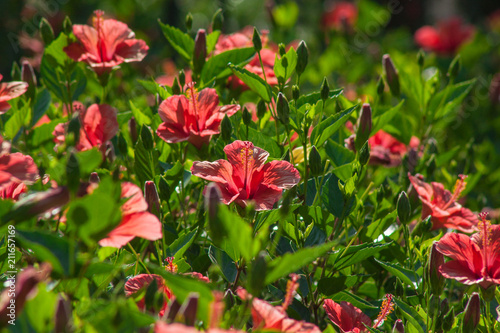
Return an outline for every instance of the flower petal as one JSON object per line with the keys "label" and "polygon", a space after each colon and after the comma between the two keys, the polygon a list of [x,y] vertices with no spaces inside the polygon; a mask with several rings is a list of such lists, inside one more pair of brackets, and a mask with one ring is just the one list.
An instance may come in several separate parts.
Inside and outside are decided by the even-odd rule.
{"label": "flower petal", "polygon": [[116,48],[115,55],[123,59],[124,62],[142,61],[147,54],[149,48],[144,40],[132,39],[128,39],[119,44]]}
{"label": "flower petal", "polygon": [[474,272],[469,269],[467,263],[460,261],[455,260],[447,262],[439,267],[439,271],[444,277],[454,279],[464,284],[469,285],[479,283],[483,281],[483,277],[481,275]]}
{"label": "flower petal", "polygon": [[268,163],[262,168],[262,183],[270,187],[273,187],[277,189],[289,189],[298,184],[300,180],[300,174],[296,168],[290,163],[286,161],[281,161],[275,160]]}
{"label": "flower petal", "polygon": [[122,205],[121,209],[123,215],[126,215],[139,212],[145,212],[148,208],[147,202],[145,201],[144,197],[140,188],[134,184],[129,182],[123,182],[121,185],[121,198],[128,198],[126,202]]}
{"label": "flower petal", "polygon": [[408,176],[411,183],[417,192],[419,196],[428,201],[429,202],[433,201],[432,200],[433,195],[434,195],[432,186],[426,183],[417,177],[413,176],[409,173],[408,172]]}
{"label": "flower petal", "polygon": [[104,42],[100,45],[102,49],[100,50],[102,54],[104,59],[101,59],[102,62],[108,61],[113,59],[116,50],[119,45],[129,38],[133,38],[134,34],[128,27],[125,23],[112,19],[107,19],[102,21],[102,32],[101,41]]}
{"label": "flower petal", "polygon": [[[453,233],[448,233],[443,236],[436,246],[438,251],[454,260],[458,261],[463,268],[457,273],[463,276],[465,271],[469,271],[472,276],[481,276],[483,266],[482,257],[479,247],[475,244],[471,238],[463,234]],[[447,266],[452,268],[450,269],[456,269],[458,264],[453,264]],[[448,275],[452,275],[453,271],[446,271]]]}
{"label": "flower petal", "polygon": [[258,147],[254,147],[253,142],[237,140],[223,148],[225,153],[226,153],[228,161],[233,167],[233,178],[238,187],[242,187],[246,185],[250,186],[253,173],[257,171],[260,171],[269,155],[268,152]]}
{"label": "flower petal", "polygon": [[[73,32],[75,36],[79,39],[87,53],[90,53],[98,62],[102,61],[101,57],[98,50],[98,40],[97,31],[93,27],[86,25],[73,25]],[[73,49],[69,51],[74,51]],[[74,60],[81,61],[76,59]]]}
{"label": "flower petal", "polygon": [[201,161],[203,162],[195,161],[191,168],[192,175],[211,181],[222,184],[227,185],[229,190],[231,191],[233,195],[239,192],[238,189],[233,180],[233,167],[228,161],[224,160],[218,160],[214,162]]}

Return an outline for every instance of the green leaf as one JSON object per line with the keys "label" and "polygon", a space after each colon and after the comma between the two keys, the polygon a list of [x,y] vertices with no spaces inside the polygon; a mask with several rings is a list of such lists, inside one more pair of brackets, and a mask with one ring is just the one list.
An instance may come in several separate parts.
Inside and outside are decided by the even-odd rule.
{"label": "green leaf", "polygon": [[219,37],[221,33],[220,29],[212,32],[207,35],[206,43],[207,47],[207,54],[209,54],[214,50]]}
{"label": "green leaf", "polygon": [[351,163],[355,160],[355,153],[344,146],[338,143],[331,139],[328,139],[325,145],[325,149],[326,153],[330,159],[334,166],[340,166]]}
{"label": "green leaf", "polygon": [[273,9],[273,14],[272,16],[278,26],[283,28],[288,29],[292,28],[296,23],[299,15],[299,6],[294,2],[290,1],[278,6]]}
{"label": "green leaf", "polygon": [[27,102],[26,104],[14,113],[5,124],[5,136],[11,139],[14,139],[18,133],[27,121],[29,123],[31,115],[30,110],[30,106]]}
{"label": "green leaf", "polygon": [[232,284],[235,280],[237,275],[237,268],[235,263],[227,253],[218,248],[214,246],[210,246],[208,251],[208,255],[211,261],[215,264],[219,266],[225,279]]}
{"label": "green leaf", "polygon": [[326,296],[330,296],[347,289],[349,289],[364,278],[369,276],[367,275],[354,275],[348,276],[342,275],[335,277],[329,277],[323,278],[318,281],[318,289],[322,294]]}
{"label": "green leaf", "polygon": [[[276,53],[276,56],[274,66],[274,72],[277,78],[281,78],[285,81],[292,75],[295,69],[297,62],[297,54],[294,48],[292,46],[287,53],[280,59]],[[283,59],[286,59],[287,63],[286,69],[283,65]]]}
{"label": "green leaf", "polygon": [[76,153],[76,157],[78,161],[80,170],[80,174],[82,178],[86,178],[93,172],[101,165],[103,159],[102,154],[97,147],[92,148],[92,149]]}
{"label": "green leaf", "polygon": [[[309,94],[300,96],[296,103],[296,107],[297,109],[306,104],[314,105],[315,104],[321,99],[320,92],[316,92]],[[331,90],[329,93],[329,98],[332,99],[336,98],[342,94],[343,90],[342,88],[338,88],[340,89]]]}
{"label": "green leaf", "polygon": [[437,120],[441,118],[445,117],[459,105],[474,86],[476,79],[471,80],[462,82],[449,86],[443,90],[433,96],[429,102],[429,110],[430,114],[434,114],[434,119]]}
{"label": "green leaf", "polygon": [[223,52],[210,58],[203,67],[201,74],[201,86],[207,86],[211,82],[217,79],[220,79],[230,75],[232,71],[228,67],[229,63],[235,64],[239,66],[243,66],[251,60],[255,53],[253,46],[248,48],[234,49]]}
{"label": "green leaf", "polygon": [[356,307],[362,309],[377,309],[377,307],[364,300],[358,296],[346,291],[341,291],[333,296],[331,299],[337,302],[346,301],[350,303]]}
{"label": "green leaf", "polygon": [[31,126],[34,126],[42,117],[45,114],[49,107],[51,102],[51,96],[48,90],[47,89],[43,89],[37,94],[36,101],[34,108],[33,117],[31,121]]}
{"label": "green leaf", "polygon": [[403,105],[405,101],[406,100],[401,100],[397,105],[389,109],[381,114],[374,117],[373,122],[373,126],[371,131],[371,135],[375,134],[377,132],[381,129],[392,120],[393,117],[399,112]]}
{"label": "green leaf", "polygon": [[167,24],[163,24],[159,19],[160,26],[164,35],[174,49],[182,56],[187,60],[190,61],[193,54],[194,48],[194,41],[188,34],[184,33],[180,30]]}
{"label": "green leaf", "polygon": [[382,250],[390,246],[391,243],[384,244],[366,243],[361,245],[353,245],[346,249],[341,249],[337,250],[330,256],[329,261],[333,263],[333,270],[339,271],[352,265],[362,261],[373,256]]}
{"label": "green leaf", "polygon": [[321,191],[321,196],[323,203],[328,211],[337,217],[341,217],[344,213],[344,217],[348,216],[355,206],[355,202],[354,197],[351,197],[348,202],[346,202],[340,189],[339,188],[339,178],[335,175],[331,174],[324,177],[328,177],[325,182]]}
{"label": "green leaf", "polygon": [[318,125],[314,128],[311,134],[310,139],[311,144],[318,147],[323,145],[326,140],[327,140],[341,128],[347,121],[352,113],[358,106],[354,106],[344,111],[331,116],[324,120]]}
{"label": "green leaf", "polygon": [[185,231],[181,232],[178,239],[177,239],[168,247],[167,252],[167,256],[174,256],[174,259],[177,260],[181,259],[184,254],[191,245],[195,239],[195,236],[198,230],[196,229],[189,232]]}
{"label": "green leaf", "polygon": [[131,99],[130,101],[129,101],[132,113],[137,123],[137,127],[138,129],[142,128],[143,125],[151,125],[151,118],[144,113],[138,108],[134,105],[134,104]]}
{"label": "green leaf", "polygon": [[399,299],[394,298],[394,301],[397,306],[401,311],[403,315],[419,333],[424,333],[428,332],[427,327],[424,320],[413,308],[402,301],[398,300]]}
{"label": "green leaf", "polygon": [[267,103],[271,102],[272,93],[271,88],[262,78],[255,74],[243,68],[238,67],[232,64],[228,64],[230,68],[236,76],[244,82],[249,88],[260,96]]}
{"label": "green leaf", "polygon": [[397,264],[387,263],[376,259],[374,260],[378,263],[389,272],[393,275],[397,277],[403,282],[407,285],[411,286],[415,290],[417,289],[417,285],[420,280],[418,275],[414,272],[410,270],[406,269],[402,267]]}
{"label": "green leaf", "polygon": [[[256,130],[252,128],[248,128],[248,141],[251,141],[254,145],[263,149],[270,153],[270,157],[275,158],[280,158],[282,154],[280,148],[277,144],[275,140],[273,140],[270,136],[262,135],[262,132]],[[246,137],[246,126],[243,124],[241,124],[239,134],[240,132],[240,137]]]}
{"label": "green leaf", "polygon": [[139,136],[135,148],[135,158],[134,169],[139,180],[142,185],[144,182],[149,180],[153,180],[155,176],[160,173],[160,169],[158,161],[158,151],[155,149],[151,150],[147,150],[144,146],[141,135]]}
{"label": "green leaf", "polygon": [[335,242],[330,242],[319,246],[300,249],[294,253],[287,253],[280,257],[279,257],[268,263],[268,270],[265,279],[265,285],[271,284],[277,280],[296,271],[320,257],[324,255],[331,250]]}

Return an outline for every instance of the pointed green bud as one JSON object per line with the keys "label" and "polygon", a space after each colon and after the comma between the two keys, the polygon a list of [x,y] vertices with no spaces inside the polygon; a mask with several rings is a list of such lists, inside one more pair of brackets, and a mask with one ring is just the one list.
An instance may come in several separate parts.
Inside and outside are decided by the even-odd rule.
{"label": "pointed green bud", "polygon": [[385,189],[383,185],[381,185],[378,190],[377,193],[377,202],[380,203],[381,203],[385,196]]}
{"label": "pointed green bud", "polygon": [[172,86],[172,94],[175,95],[180,95],[181,93],[181,88],[178,81],[177,77],[175,77]]}
{"label": "pointed green bud", "polygon": [[252,40],[255,51],[259,53],[262,48],[262,46],[261,37],[256,27],[254,27]]}
{"label": "pointed green bud", "polygon": [[72,23],[69,17],[70,16],[66,16],[63,22],[63,30],[65,34],[69,35],[72,31]]}
{"label": "pointed green bud", "polygon": [[405,330],[404,325],[401,319],[397,319],[393,327],[392,333],[405,333]]}
{"label": "pointed green bud", "polygon": [[219,31],[222,29],[223,23],[223,18],[222,9],[219,8],[215,13],[212,18],[212,31]]}
{"label": "pointed green bud", "polygon": [[410,220],[411,216],[411,208],[409,200],[407,195],[405,191],[402,191],[399,196],[398,198],[397,205],[397,214],[401,223],[406,224],[411,221]]}
{"label": "pointed green bud", "polygon": [[449,302],[447,298],[445,298],[441,301],[440,310],[440,315],[444,315],[443,316],[449,312],[450,308]]}
{"label": "pointed green bud", "polygon": [[389,54],[385,54],[383,57],[382,62],[386,80],[392,94],[396,97],[400,95],[400,88],[399,75]]}
{"label": "pointed green bud", "polygon": [[289,115],[290,113],[289,104],[286,98],[283,94],[283,93],[279,92],[278,94],[277,109],[277,114],[279,119],[284,125],[288,125],[289,123]]}
{"label": "pointed green bud", "polygon": [[21,80],[28,83],[28,89],[26,93],[29,98],[33,101],[36,94],[36,90],[37,82],[33,67],[32,66],[27,60],[23,60],[22,64],[21,75]]}
{"label": "pointed green bud", "polygon": [[206,32],[204,29],[199,29],[196,36],[193,57],[193,69],[195,73],[200,73],[205,63],[207,55]]}
{"label": "pointed green bud", "polygon": [[265,102],[262,100],[260,100],[257,105],[257,117],[260,119],[262,119],[264,116],[267,110],[267,108]]}
{"label": "pointed green bud", "polygon": [[301,41],[297,49],[297,58],[296,71],[299,76],[303,73],[308,63],[308,50],[305,42]]}
{"label": "pointed green bud", "polygon": [[192,28],[193,21],[193,17],[191,13],[191,12],[188,12],[187,16],[186,14],[185,23],[186,28],[189,32]]}
{"label": "pointed green bud", "polygon": [[385,88],[385,83],[382,76],[381,76],[378,81],[377,84],[377,95],[381,98],[383,97]]}
{"label": "pointed green bud", "polygon": [[227,115],[226,113],[221,123],[221,135],[222,139],[225,143],[229,143],[231,139],[232,132],[233,130],[231,122]]}
{"label": "pointed green bud", "polygon": [[278,47],[278,51],[281,58],[282,57],[286,55],[286,48],[284,44],[282,43],[280,43]]}
{"label": "pointed green bud", "polygon": [[297,195],[297,187],[295,186],[289,190],[285,191],[285,195],[284,193],[283,198],[280,208],[280,213],[282,217],[286,217],[290,211],[290,207],[293,201],[293,200]]}
{"label": "pointed green bud", "polygon": [[45,46],[48,46],[55,38],[53,29],[47,19],[43,17],[40,21],[40,25],[39,27],[41,36]]}
{"label": "pointed green bud", "polygon": [[252,115],[245,106],[244,108],[243,106],[242,117],[243,123],[247,126],[249,126],[252,122]]}
{"label": "pointed green bud", "polygon": [[453,80],[456,78],[461,68],[461,61],[459,53],[452,61],[449,67],[448,72],[447,74],[450,79]]}
{"label": "pointed green bud", "polygon": [[68,188],[70,189],[70,191],[74,192],[78,191],[78,190],[80,186],[80,166],[75,154],[72,152],[69,156],[66,166],[66,172]]}
{"label": "pointed green bud", "polygon": [[[135,144],[137,140],[138,136],[137,129],[137,122],[134,116],[129,121],[129,131],[131,136],[132,142],[133,143]],[[126,153],[126,150],[122,150],[120,146],[119,148],[122,153]]]}
{"label": "pointed green bud", "polygon": [[12,68],[11,70],[11,74],[12,80],[18,81],[21,80],[22,75],[21,74],[21,69],[18,64],[17,62],[13,62]]}
{"label": "pointed green bud", "polygon": [[363,145],[359,151],[358,156],[359,156],[358,159],[359,163],[364,166],[365,165],[367,164],[370,158],[370,147],[367,141],[363,144]]}
{"label": "pointed green bud", "polygon": [[479,323],[480,319],[480,298],[478,292],[473,292],[470,298],[464,311],[462,326],[462,332],[466,332],[471,333],[475,332]]}
{"label": "pointed green bud", "polygon": [[311,176],[316,177],[322,174],[323,170],[322,162],[321,157],[316,147],[312,145],[312,147],[309,154],[309,167],[311,172]]}
{"label": "pointed green bud", "polygon": [[180,70],[179,72],[178,79],[178,83],[182,89],[183,86],[184,87],[186,79],[185,73],[184,70]]}
{"label": "pointed green bud", "polygon": [[445,284],[445,279],[439,271],[440,266],[444,265],[444,258],[443,254],[438,251],[435,242],[431,247],[428,262],[426,266],[426,272],[431,291],[432,294],[439,295],[443,292]]}
{"label": "pointed green bud", "polygon": [[292,94],[293,100],[297,101],[300,95],[300,90],[298,86],[297,85],[293,85],[292,88]]}
{"label": "pointed green bud", "polygon": [[450,331],[454,325],[455,317],[454,310],[453,308],[443,317],[442,328],[444,332],[446,332]]}
{"label": "pointed green bud", "polygon": [[360,112],[355,140],[355,147],[358,151],[369,139],[372,128],[372,112],[371,107],[368,103],[364,103],[362,107]]}
{"label": "pointed green bud", "polygon": [[426,164],[427,166],[427,173],[428,175],[432,175],[434,172],[437,166],[436,163],[435,154],[432,154]]}
{"label": "pointed green bud", "polygon": [[428,314],[430,318],[432,318],[436,315],[439,310],[439,295],[434,295],[433,293],[430,297],[428,307]]}
{"label": "pointed green bud", "polygon": [[421,49],[420,49],[417,55],[417,60],[418,66],[422,69],[424,65],[425,61],[425,54],[423,50]]}
{"label": "pointed green bud", "polygon": [[144,125],[143,125],[141,129],[141,138],[145,149],[148,150],[152,150],[154,147],[154,138],[152,133],[148,126]]}
{"label": "pointed green bud", "polygon": [[325,76],[321,86],[320,92],[320,96],[323,101],[324,102],[329,99],[329,94],[330,90],[328,82],[326,77]]}
{"label": "pointed green bud", "polygon": [[145,199],[148,205],[148,211],[159,218],[161,217],[161,212],[160,201],[156,186],[154,182],[152,181],[147,181],[146,180],[144,189]]}
{"label": "pointed green bud", "polygon": [[160,196],[161,200],[168,201],[170,197],[171,193],[170,187],[167,181],[162,177],[160,177],[159,180],[159,198]]}
{"label": "pointed green bud", "polygon": [[73,135],[74,142],[72,143],[68,143],[71,145],[75,145],[78,141],[79,143],[80,129],[81,126],[79,114],[75,112],[70,120],[68,125],[67,132],[68,134],[72,133]]}

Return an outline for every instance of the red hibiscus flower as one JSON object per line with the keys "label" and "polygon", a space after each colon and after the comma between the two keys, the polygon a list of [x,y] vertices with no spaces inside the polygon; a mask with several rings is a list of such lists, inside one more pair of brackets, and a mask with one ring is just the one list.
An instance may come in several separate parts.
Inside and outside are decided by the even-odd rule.
{"label": "red hibiscus flower", "polygon": [[121,206],[122,217],[122,221],[115,229],[110,232],[106,238],[98,242],[102,246],[106,246],[120,248],[136,237],[140,237],[146,239],[154,241],[162,238],[162,232],[161,223],[156,216],[147,211],[148,206],[139,187],[131,183],[125,182],[121,184],[122,191],[121,198],[128,200]]}
{"label": "red hibiscus flower", "polygon": [[486,289],[491,286],[500,284],[500,225],[491,225],[486,218],[486,213],[480,213],[481,221],[478,226],[479,232],[470,237],[464,234],[452,233],[445,234],[437,244],[436,248],[440,252],[451,259],[439,267],[439,271],[444,277],[456,280],[466,285],[479,284],[482,288]]}
{"label": "red hibiscus flower", "polygon": [[93,27],[86,25],[73,25],[73,32],[79,41],[68,45],[64,50],[70,58],[76,61],[83,61],[90,65],[95,72],[99,75],[109,71],[114,67],[119,65],[124,62],[128,62],[141,61],[146,55],[149,48],[143,40],[135,39],[135,34],[128,27],[125,23],[112,19],[103,19],[103,11],[97,10],[93,19]]}
{"label": "red hibiscus flower", "polygon": [[[278,85],[278,80],[274,72],[274,64],[276,53],[269,49],[262,49],[260,52],[262,60],[262,67],[258,55],[255,56],[244,68],[250,72],[251,72],[266,80],[269,85]],[[228,80],[229,86],[233,89],[237,89],[244,90],[248,89],[245,83],[235,76],[231,76]]]}
{"label": "red hibiscus flower", "polygon": [[[8,102],[10,100],[20,96],[26,92],[28,88],[28,83],[20,81],[15,81],[11,82],[6,82],[0,83],[0,114],[2,114],[9,110],[11,106]],[[0,74],[0,82],[3,78],[3,75]]]}
{"label": "red hibiscus flower", "polygon": [[253,330],[269,330],[287,333],[320,333],[321,331],[316,325],[302,321],[289,318],[286,313],[286,310],[291,303],[293,298],[293,295],[298,287],[298,275],[294,274],[290,274],[292,279],[287,283],[287,293],[283,305],[275,307],[260,299],[255,298],[244,289],[240,287],[236,291],[239,297],[244,300],[252,300],[252,308]]}
{"label": "red hibiscus flower", "polygon": [[0,145],[2,148],[0,151],[0,198],[9,198],[17,200],[19,194],[26,191],[26,186],[22,183],[33,183],[38,177],[38,169],[31,156],[20,154],[22,153],[16,153],[10,154],[10,149],[1,136],[0,137]]}
{"label": "red hibiscus flower", "polygon": [[17,201],[22,193],[26,193],[28,189],[26,185],[21,182],[17,182],[13,181],[15,182],[11,182],[7,185],[0,188],[0,198],[5,199],[11,199],[15,201]]}
{"label": "red hibiscus flower", "polygon": [[249,202],[254,201],[257,210],[270,210],[279,199],[283,189],[290,189],[300,181],[300,174],[289,162],[276,160],[266,164],[269,153],[247,141],[238,140],[224,147],[228,160],[219,160],[214,162],[202,161],[204,162],[195,161],[191,169],[193,175],[216,183],[222,195],[222,200],[226,205],[235,202],[242,206],[246,206]]}
{"label": "red hibiscus flower", "polygon": [[[214,54],[216,55],[229,50],[240,48],[253,47],[252,37],[254,28],[251,26],[246,26],[240,31],[232,34],[226,35],[222,34],[217,41],[215,48]],[[262,46],[266,46],[268,41],[268,37],[267,36],[269,32],[266,30],[260,30]]]}
{"label": "red hibiscus flower", "polygon": [[[198,333],[201,332],[194,327],[187,326],[183,324],[178,323],[174,323],[168,324],[161,321],[157,321],[154,327],[154,332],[157,333]],[[243,331],[237,330],[233,330],[231,329],[227,330],[215,328],[211,328],[206,331],[206,333],[244,333]]]}
{"label": "red hibiscus flower", "polygon": [[463,25],[461,19],[455,17],[438,23],[438,27],[436,28],[429,26],[424,26],[417,30],[414,36],[415,41],[418,45],[426,50],[435,52],[439,54],[448,55],[453,55],[463,43],[470,39],[474,35],[475,27],[468,25]]}
{"label": "red hibiscus flower", "polygon": [[240,105],[233,105],[219,106],[219,99],[215,89],[210,88],[206,88],[197,93],[193,84],[188,85],[188,92],[187,97],[184,95],[178,95],[170,96],[160,104],[158,112],[163,122],[157,129],[157,135],[165,141],[169,143],[175,143],[185,141],[191,142],[195,147],[200,148],[204,143],[208,143],[212,135],[220,133],[220,123],[225,115],[231,116],[240,109]]}
{"label": "red hibiscus flower", "polygon": [[350,27],[353,27],[356,22],[358,15],[358,10],[355,4],[346,1],[342,1],[337,3],[326,12],[324,14],[322,18],[322,26],[325,28],[340,30]]}
{"label": "red hibiscus flower", "polygon": [[[168,302],[172,297],[173,295],[169,288],[166,285],[162,277],[158,275],[154,274],[140,274],[133,277],[126,282],[124,287],[126,296],[130,296],[142,290],[147,288],[151,282],[155,279],[158,287],[158,292],[163,294],[164,298],[164,303],[159,313],[159,317],[163,317],[166,310],[168,306]],[[140,310],[145,310],[145,296],[137,302],[137,305]]]}
{"label": "red hibiscus flower", "polygon": [[446,228],[456,229],[467,233],[471,233],[476,229],[476,225],[478,221],[477,217],[468,209],[463,207],[456,201],[459,197],[461,192],[465,189],[466,183],[465,179],[468,176],[460,175],[455,185],[453,194],[449,191],[444,189],[443,185],[434,181],[430,185],[426,183],[417,175],[416,177],[408,174],[411,183],[417,192],[421,201],[423,206],[422,211],[422,220],[431,215],[431,220],[433,224],[433,229]]}

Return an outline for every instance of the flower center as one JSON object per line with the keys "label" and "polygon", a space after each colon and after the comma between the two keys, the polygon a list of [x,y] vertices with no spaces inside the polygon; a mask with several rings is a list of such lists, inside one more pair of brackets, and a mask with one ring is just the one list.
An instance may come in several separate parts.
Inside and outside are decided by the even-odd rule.
{"label": "flower center", "polygon": [[445,205],[442,209],[445,210],[458,199],[461,193],[466,187],[467,182],[466,181],[467,175],[463,175],[461,174],[455,184],[452,197],[450,199]]}
{"label": "flower center", "polygon": [[103,30],[102,28],[104,11],[100,10],[93,11],[95,16],[93,19],[93,25],[97,32],[97,48],[101,62],[103,63],[106,61],[105,56],[105,47],[103,35]]}
{"label": "flower center", "polygon": [[289,275],[291,276],[289,277],[292,279],[287,282],[286,293],[285,299],[282,305],[282,306],[283,311],[287,311],[286,310],[291,303],[295,292],[299,286],[298,282],[297,282],[299,278],[300,278],[298,274],[293,273]]}
{"label": "flower center", "polygon": [[196,129],[199,135],[200,131],[200,126],[199,121],[197,100],[198,98],[198,94],[195,87],[195,82],[192,82],[188,84],[188,90],[186,93],[189,100],[191,101],[195,118]]}
{"label": "flower center", "polygon": [[173,263],[174,257],[167,257],[165,260],[165,261],[167,264],[165,267],[166,270],[172,273],[176,273],[178,269],[178,268],[177,264]]}
{"label": "flower center", "polygon": [[478,225],[479,230],[480,234],[480,240],[482,247],[483,266],[483,270],[482,275],[489,278],[488,268],[489,262],[489,251],[491,235],[491,225],[490,221],[486,219],[487,213],[484,212],[479,214],[481,220]]}
{"label": "flower center", "polygon": [[253,149],[250,147],[246,146],[242,148],[241,147],[240,156],[243,164],[244,176],[244,181],[243,188],[246,192],[248,200],[249,199],[251,194],[250,189],[252,174],[252,166],[254,158],[253,156],[254,154]]}
{"label": "flower center", "polygon": [[393,300],[393,296],[390,294],[386,294],[386,297],[383,302],[381,306],[381,310],[378,316],[373,325],[373,329],[379,327],[391,312],[393,311],[394,307]]}

